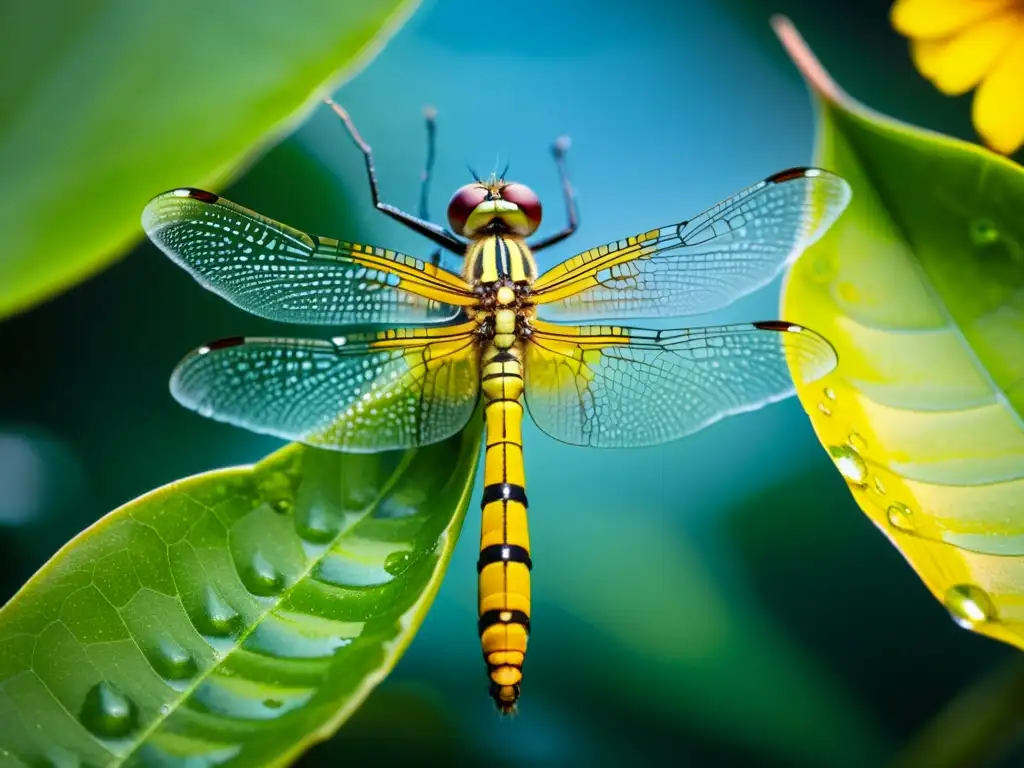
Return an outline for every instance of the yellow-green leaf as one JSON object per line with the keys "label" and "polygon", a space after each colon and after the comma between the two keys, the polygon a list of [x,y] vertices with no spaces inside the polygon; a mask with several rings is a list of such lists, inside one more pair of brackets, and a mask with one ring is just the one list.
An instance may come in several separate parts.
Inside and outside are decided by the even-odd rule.
{"label": "yellow-green leaf", "polygon": [[1024,649],[1024,168],[980,147],[900,123],[853,100],[832,81],[787,19],[776,19],[775,30],[809,84],[820,109],[817,163],[842,175],[854,190],[851,205],[827,235],[797,261],[783,290],[782,313],[786,319],[808,325],[829,338],[839,353],[840,365],[829,378],[797,390],[819,436],[864,512],[892,541],[960,624]]}
{"label": "yellow-green leaf", "polygon": [[252,466],[210,472],[164,486],[114,511],[69,543],[0,611],[0,758],[32,765],[266,765],[285,764],[307,746],[332,734],[391,670],[417,630],[435,594],[457,540],[474,481],[482,420],[476,419],[462,434],[423,449],[373,454],[342,454],[292,444]]}
{"label": "yellow-green leaf", "polygon": [[107,266],[139,235],[138,212],[154,194],[178,185],[216,187],[262,144],[290,126],[320,94],[326,94],[365,63],[418,4],[418,0],[377,0],[363,3],[315,0],[281,3],[247,0],[177,0],[173,3],[106,0],[99,2],[28,2],[7,4],[0,30],[0,70],[5,73],[0,90],[0,228],[0,318],[26,308]]}

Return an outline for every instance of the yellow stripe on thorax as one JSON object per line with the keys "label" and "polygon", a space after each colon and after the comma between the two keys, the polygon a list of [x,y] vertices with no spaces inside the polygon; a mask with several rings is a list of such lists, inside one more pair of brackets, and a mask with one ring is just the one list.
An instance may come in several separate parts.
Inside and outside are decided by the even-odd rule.
{"label": "yellow stripe on thorax", "polygon": [[490,234],[482,237],[471,243],[466,255],[464,278],[470,282],[493,283],[505,278],[517,283],[531,282],[536,277],[537,268],[531,252],[526,244],[522,239],[502,234]]}

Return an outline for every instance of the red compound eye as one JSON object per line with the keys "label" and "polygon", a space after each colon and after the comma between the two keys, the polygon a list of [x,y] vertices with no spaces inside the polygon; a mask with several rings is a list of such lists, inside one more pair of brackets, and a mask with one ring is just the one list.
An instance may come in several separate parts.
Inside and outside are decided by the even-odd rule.
{"label": "red compound eye", "polygon": [[475,183],[463,186],[457,190],[450,200],[447,211],[448,221],[453,231],[459,234],[463,234],[465,226],[469,217],[476,207],[487,199],[488,191],[486,187]]}
{"label": "red compound eye", "polygon": [[517,205],[525,215],[530,225],[531,233],[539,227],[542,216],[542,207],[538,197],[530,188],[523,184],[517,183],[511,183],[502,188],[501,193],[502,198]]}

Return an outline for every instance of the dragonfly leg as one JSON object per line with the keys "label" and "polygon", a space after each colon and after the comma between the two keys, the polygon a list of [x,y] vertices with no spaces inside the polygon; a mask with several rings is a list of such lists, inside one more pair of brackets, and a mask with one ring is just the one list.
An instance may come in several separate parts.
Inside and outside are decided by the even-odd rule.
{"label": "dragonfly leg", "polygon": [[326,102],[342,120],[350,136],[364,156],[373,204],[380,211],[418,233],[428,238],[442,247],[460,255],[465,253],[466,245],[452,234],[439,226],[407,213],[396,207],[381,201],[372,155],[372,150],[358,132],[346,110],[328,98]]}
{"label": "dragonfly leg", "polygon": [[570,146],[569,136],[560,136],[552,146],[552,152],[558,171],[566,207],[568,220],[566,227],[557,233],[541,240],[530,246],[532,251],[537,252],[564,240],[573,234],[578,226],[578,218],[575,201],[575,194],[569,177],[565,158]]}
{"label": "dragonfly leg", "polygon": [[427,138],[427,151],[425,165],[421,175],[419,217],[424,221],[430,222],[429,207],[429,193],[435,161],[436,151],[436,109],[428,106],[424,110],[424,114]]}
{"label": "dragonfly leg", "polygon": [[[424,111],[427,139],[427,151],[424,169],[421,175],[420,203],[419,208],[419,218],[426,222],[430,222],[429,207],[429,193],[436,156],[436,109],[428,106]],[[438,248],[431,254],[430,263],[436,267],[440,265],[442,254],[442,249]]]}

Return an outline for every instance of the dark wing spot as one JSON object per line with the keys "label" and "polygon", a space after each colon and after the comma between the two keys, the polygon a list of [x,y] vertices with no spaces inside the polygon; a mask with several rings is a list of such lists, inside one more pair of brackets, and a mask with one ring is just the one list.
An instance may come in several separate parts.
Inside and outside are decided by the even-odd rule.
{"label": "dark wing spot", "polygon": [[811,174],[807,173],[815,169],[804,167],[795,167],[778,172],[767,177],[765,181],[771,183],[780,183],[804,177]]}
{"label": "dark wing spot", "polygon": [[193,188],[186,188],[180,191],[186,192],[188,197],[207,203],[215,203],[219,200],[219,196],[213,193],[204,190]]}
{"label": "dark wing spot", "polygon": [[804,330],[803,326],[788,322],[779,320],[763,321],[754,322],[753,325],[759,329],[763,330],[785,332],[792,331],[800,331]]}
{"label": "dark wing spot", "polygon": [[240,336],[221,339],[211,342],[206,345],[210,350],[216,350],[241,345],[245,343],[245,338]]}

